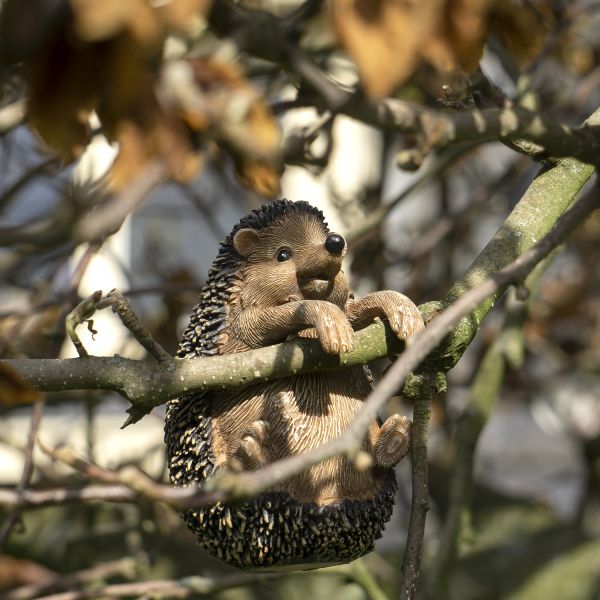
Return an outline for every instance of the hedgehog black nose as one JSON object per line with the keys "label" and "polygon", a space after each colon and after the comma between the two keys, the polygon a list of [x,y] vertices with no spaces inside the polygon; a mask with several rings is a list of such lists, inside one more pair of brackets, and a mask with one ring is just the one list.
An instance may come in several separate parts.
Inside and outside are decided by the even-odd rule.
{"label": "hedgehog black nose", "polygon": [[325,247],[328,252],[333,255],[341,255],[345,247],[345,241],[343,237],[338,234],[333,233],[328,235],[325,242]]}

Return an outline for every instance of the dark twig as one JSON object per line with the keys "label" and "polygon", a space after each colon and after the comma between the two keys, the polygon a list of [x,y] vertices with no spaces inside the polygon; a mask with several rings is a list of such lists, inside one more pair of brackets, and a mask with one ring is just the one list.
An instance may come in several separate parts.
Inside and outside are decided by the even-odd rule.
{"label": "dark twig", "polygon": [[[289,573],[236,573],[215,577],[199,576],[195,575],[172,580],[154,580],[126,583],[113,584],[81,590],[73,590],[51,595],[38,597],[38,600],[87,600],[95,598],[124,598],[128,597],[161,599],[174,598],[192,598],[208,596],[212,597],[220,591],[292,576],[301,577],[314,574],[316,571],[296,571]],[[374,586],[368,585],[362,572],[353,565],[339,565],[316,570],[319,575],[342,577],[353,580],[365,588],[372,600],[379,600],[384,596],[373,593]]]}
{"label": "dark twig", "polygon": [[97,303],[97,310],[110,306],[115,314],[119,317],[123,324],[132,334],[137,341],[159,362],[171,361],[172,357],[161,345],[156,342],[147,329],[141,322],[132,309],[128,301],[119,290],[113,289],[105,297]]}
{"label": "dark twig", "polygon": [[153,161],[139,174],[125,190],[116,196],[108,198],[93,210],[85,214],[77,224],[75,228],[75,238],[84,241],[97,241],[117,231],[122,225],[126,217],[148,197],[149,193],[165,180],[167,176],[167,167],[163,162]]}
{"label": "dark twig", "polygon": [[96,310],[96,305],[102,296],[101,290],[98,290],[91,295],[80,302],[67,316],[65,320],[65,326],[67,334],[75,347],[80,357],[85,358],[89,356],[79,337],[76,332],[76,328],[85,321],[89,321]]}
{"label": "dark twig", "polygon": [[76,332],[76,327],[86,321],[88,322],[88,328],[93,332],[93,324],[91,318],[96,310],[100,310],[110,306],[115,314],[119,317],[123,324],[132,334],[137,341],[159,362],[171,361],[172,357],[153,338],[150,333],[143,325],[131,308],[130,304],[120,291],[114,289],[102,299],[102,292],[99,290],[78,304],[75,309],[68,314],[66,320],[66,330],[80,357],[89,357],[88,353],[81,342]]}
{"label": "dark twig", "polygon": [[[31,416],[30,428],[25,453],[23,471],[15,492],[18,498],[20,498],[29,485],[34,469],[34,460],[33,456],[35,447],[35,442],[43,414],[44,400],[35,401]],[[13,528],[20,519],[20,511],[17,505],[12,513],[5,519],[0,530],[0,550],[3,548],[8,539]]]}
{"label": "dark twig", "polygon": [[426,515],[429,509],[429,493],[427,449],[428,445],[428,428],[431,411],[431,401],[434,394],[441,389],[441,382],[434,374],[424,374],[417,376],[419,383],[413,389],[410,398],[413,404],[413,425],[411,435],[412,474],[412,495],[408,534],[402,568],[403,574],[401,586],[400,599],[405,600],[413,598],[416,592],[417,582],[420,571],[422,552],[422,542],[424,534]]}

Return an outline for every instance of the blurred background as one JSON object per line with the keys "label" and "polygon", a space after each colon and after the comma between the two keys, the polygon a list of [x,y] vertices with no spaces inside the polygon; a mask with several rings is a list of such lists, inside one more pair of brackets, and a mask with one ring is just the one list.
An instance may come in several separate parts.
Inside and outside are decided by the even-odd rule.
{"label": "blurred background", "polygon": [[[332,230],[342,233],[351,244],[345,266],[357,296],[379,289],[399,289],[418,304],[443,298],[509,214],[539,169],[539,162],[498,142],[455,144],[414,157],[417,136],[372,126],[347,116],[333,98],[336,91],[393,97],[437,110],[465,110],[523,102],[552,120],[576,126],[597,108],[600,98],[600,1],[434,2],[436,40],[419,30],[412,47],[409,42],[417,22],[401,16],[403,2],[377,0],[378,19],[359,21],[366,3],[283,0],[224,2],[3,2],[0,6],[0,357],[76,357],[77,353],[64,332],[64,317],[83,298],[98,290],[120,289],[160,344],[173,354],[220,242],[242,216],[274,196],[307,200],[322,209]],[[429,448],[431,509],[427,521],[420,595],[435,598],[600,599],[600,270],[597,265],[600,217],[595,213],[552,258],[528,301],[499,301],[457,366],[448,375],[448,392],[434,399]],[[47,595],[26,585],[48,583],[48,590],[85,588],[89,580],[65,582],[65,576],[105,565],[90,578],[95,584],[204,575],[219,578],[237,572],[204,554],[171,507],[142,500],[134,504],[91,503],[26,510],[5,540],[0,562],[0,589],[24,598]],[[50,448],[64,443],[89,459],[111,469],[132,463],[166,483],[162,407],[122,431],[127,402],[116,394],[96,391],[47,393],[38,438]],[[398,596],[411,495],[410,460],[399,464],[397,509],[374,553],[345,568],[257,579],[210,595],[216,598],[389,598]],[[461,513],[455,559],[444,576],[435,573],[451,508],[449,488],[455,474],[459,427],[483,355],[506,334],[508,319],[520,310],[527,314],[510,341],[503,384],[475,444],[473,490]],[[6,373],[0,384],[0,487],[15,488],[23,473],[32,410],[11,394]],[[80,336],[90,355],[144,357],[145,352],[109,310],[93,315],[94,334],[80,326]],[[88,481],[35,449],[32,487],[83,487]],[[388,50],[402,54],[403,73],[370,74],[365,55],[380,63],[388,58],[376,41],[387,36],[409,40]],[[462,27],[475,34],[466,59],[450,41]],[[456,64],[442,70],[433,47],[445,39]],[[189,82],[180,64],[192,65],[197,95],[171,97]],[[385,410],[411,415],[411,406],[398,396]],[[460,70],[475,57],[470,79]]]}

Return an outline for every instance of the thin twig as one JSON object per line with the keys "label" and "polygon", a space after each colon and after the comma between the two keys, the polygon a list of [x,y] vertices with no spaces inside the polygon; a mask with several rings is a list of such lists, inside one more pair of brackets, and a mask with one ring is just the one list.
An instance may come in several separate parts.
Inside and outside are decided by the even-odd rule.
{"label": "thin twig", "polygon": [[167,166],[161,161],[152,161],[119,195],[107,199],[93,210],[84,215],[76,226],[74,234],[76,238],[82,241],[97,241],[117,231],[122,225],[127,216],[143,202],[149,196],[150,192],[165,180],[167,176]]}
{"label": "thin twig", "polygon": [[76,306],[66,317],[66,330],[80,357],[89,358],[88,354],[76,332],[77,326],[87,321],[89,330],[94,334],[92,317],[95,311],[110,307],[119,318],[123,324],[132,334],[137,341],[159,362],[171,362],[173,357],[156,342],[150,333],[133,311],[128,301],[119,290],[113,289],[103,299],[101,290],[95,292]]}
{"label": "thin twig", "polygon": [[400,600],[407,600],[412,599],[416,592],[418,578],[420,571],[422,552],[422,543],[424,534],[426,515],[429,509],[429,484],[427,448],[428,444],[428,429],[431,412],[431,399],[440,387],[435,374],[424,374],[419,377],[420,381],[418,386],[413,391],[411,399],[413,404],[413,425],[411,433],[412,477],[412,494],[408,533],[402,567],[403,575],[401,585]]}
{"label": "thin twig", "polygon": [[[34,403],[31,416],[30,427],[24,459],[24,463],[21,478],[15,491],[18,497],[20,498],[29,485],[34,469],[34,460],[33,456],[35,447],[35,442],[43,414],[44,400],[42,399]],[[13,528],[20,519],[20,511],[17,506],[13,511],[4,521],[0,530],[0,550],[3,548],[8,539]]]}
{"label": "thin twig", "polygon": [[171,598],[180,598],[212,596],[224,590],[290,577],[303,577],[316,575],[341,577],[355,581],[364,588],[371,600],[382,600],[383,596],[377,593],[378,587],[364,577],[364,570],[357,569],[354,564],[328,567],[311,571],[301,571],[259,574],[255,573],[237,573],[215,577],[190,576],[172,580],[155,580],[114,584],[87,589],[66,591],[62,593],[38,597],[38,600],[86,600],[98,598],[150,597],[156,600]]}
{"label": "thin twig", "polygon": [[110,306],[113,312],[118,316],[125,327],[131,332],[134,337],[148,352],[152,356],[159,362],[165,362],[173,360],[171,356],[152,336],[149,331],[142,323],[131,307],[128,301],[119,290],[113,289],[101,300],[96,304],[97,310]]}
{"label": "thin twig", "polygon": [[444,172],[458,160],[474,148],[476,144],[463,144],[449,149],[441,153],[432,166],[421,173],[403,190],[394,198],[390,201],[379,207],[365,218],[364,222],[356,228],[348,233],[346,237],[349,244],[360,242],[376,231],[381,224],[394,209],[403,201],[409,197],[412,193],[429,184],[437,177]]}
{"label": "thin twig", "polygon": [[138,496],[134,491],[123,485],[90,485],[80,488],[59,488],[40,490],[25,489],[20,495],[15,490],[5,489],[0,489],[0,505],[8,509],[33,509],[64,504],[77,504],[91,502],[102,502],[129,503],[138,501]]}
{"label": "thin twig", "polygon": [[6,592],[2,596],[3,600],[29,600],[41,597],[45,594],[62,590],[72,590],[83,585],[103,580],[117,575],[126,578],[131,579],[138,576],[141,564],[145,561],[139,557],[127,557],[110,562],[102,563],[86,569],[67,575],[57,577],[49,582],[25,585]]}
{"label": "thin twig", "polygon": [[71,311],[67,315],[65,321],[65,327],[67,334],[75,347],[80,358],[86,358],[89,356],[84,346],[76,332],[76,328],[86,320],[92,328],[92,323],[90,320],[96,310],[96,306],[102,295],[101,290],[97,290],[91,295],[83,300]]}

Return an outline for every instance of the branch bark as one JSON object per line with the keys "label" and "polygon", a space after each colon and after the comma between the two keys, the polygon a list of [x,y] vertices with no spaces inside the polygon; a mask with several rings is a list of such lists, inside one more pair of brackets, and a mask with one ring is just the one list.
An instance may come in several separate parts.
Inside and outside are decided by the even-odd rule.
{"label": "branch bark", "polygon": [[[425,152],[461,142],[483,142],[496,140],[521,146],[523,140],[542,147],[544,152],[536,151],[536,156],[576,158],[587,164],[600,165],[600,128],[597,123],[587,123],[579,129],[559,123],[538,113],[519,107],[453,112],[431,109],[397,99],[371,100],[353,94],[341,110],[347,115],[374,126],[388,130],[419,135]],[[531,154],[519,147],[520,151]]]}
{"label": "branch bark", "polygon": [[70,359],[10,359],[2,361],[16,369],[40,391],[54,391],[88,389],[100,389],[118,391],[133,404],[131,412],[134,421],[169,399],[190,391],[200,391],[228,387],[232,388],[246,385],[262,380],[288,376],[294,373],[335,369],[344,366],[355,366],[401,352],[405,344],[396,338],[387,325],[378,322],[356,333],[355,350],[342,356],[322,352],[317,340],[296,340],[243,353],[194,359],[173,359],[160,363],[127,359],[120,357],[85,357]]}

